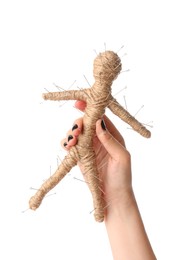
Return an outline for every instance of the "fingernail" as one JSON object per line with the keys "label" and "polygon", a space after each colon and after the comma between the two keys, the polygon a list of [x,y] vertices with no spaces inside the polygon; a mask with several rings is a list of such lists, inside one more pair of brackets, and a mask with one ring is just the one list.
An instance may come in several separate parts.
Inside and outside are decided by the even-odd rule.
{"label": "fingernail", "polygon": [[78,128],[78,125],[76,124],[74,124],[72,128],[72,131]]}
{"label": "fingernail", "polygon": [[66,141],[64,144],[64,147],[68,146],[67,145]]}
{"label": "fingernail", "polygon": [[106,130],[106,126],[104,120],[102,118],[101,122],[101,126],[104,131]]}
{"label": "fingernail", "polygon": [[74,136],[70,135],[68,137],[68,142],[72,139],[74,138],[72,137]]}

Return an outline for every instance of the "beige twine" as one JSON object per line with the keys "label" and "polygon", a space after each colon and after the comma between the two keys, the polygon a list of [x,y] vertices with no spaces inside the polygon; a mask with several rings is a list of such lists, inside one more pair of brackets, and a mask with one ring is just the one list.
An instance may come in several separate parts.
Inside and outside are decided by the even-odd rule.
{"label": "beige twine", "polygon": [[106,206],[103,198],[102,189],[102,184],[99,178],[99,174],[96,163],[96,156],[93,147],[93,136],[95,135],[96,127],[96,121],[101,118],[102,118],[105,112],[105,108],[107,107],[116,115],[132,127],[132,128],[143,136],[149,138],[151,135],[150,131],[148,130],[124,109],[111,94],[111,87],[112,83],[117,77],[121,70],[121,61],[117,54],[111,51],[106,51],[99,54],[94,61],[94,68],[93,72],[95,80],[94,85],[90,88],[79,90],[73,90],[58,92],[50,92],[42,95],[45,100],[83,100],[87,104],[83,118],[83,133],[78,138],[78,142],[76,146],[72,147],[54,174],[49,179],[45,181],[37,192],[29,201],[29,207],[34,210],[38,208],[46,194],[61,181],[62,178],[79,162],[81,163],[84,170],[85,177],[90,189],[93,199],[95,221],[102,222],[104,219],[105,212],[104,210]]}

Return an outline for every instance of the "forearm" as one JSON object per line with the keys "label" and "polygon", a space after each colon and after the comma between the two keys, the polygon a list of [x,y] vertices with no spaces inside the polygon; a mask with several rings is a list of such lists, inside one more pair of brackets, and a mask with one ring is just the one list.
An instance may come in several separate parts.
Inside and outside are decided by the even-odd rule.
{"label": "forearm", "polygon": [[118,259],[125,260],[156,260],[155,256],[152,249],[144,227],[140,214],[133,192],[132,192],[125,197],[127,198],[123,198],[123,203],[114,202],[108,207],[105,222],[106,227],[111,246],[113,255],[115,260],[120,260]]}

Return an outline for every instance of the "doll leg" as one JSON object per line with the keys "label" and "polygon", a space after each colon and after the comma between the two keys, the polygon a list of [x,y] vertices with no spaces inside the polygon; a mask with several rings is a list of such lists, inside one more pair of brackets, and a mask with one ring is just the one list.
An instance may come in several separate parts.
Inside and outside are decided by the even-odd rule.
{"label": "doll leg", "polygon": [[63,160],[60,165],[57,169],[55,173],[48,179],[44,182],[40,188],[36,193],[35,195],[31,197],[29,201],[29,205],[30,209],[35,210],[39,207],[42,201],[46,194],[58,184],[63,178],[77,163],[75,156],[73,158],[73,154],[71,153],[69,153]]}
{"label": "doll leg", "polygon": [[96,221],[101,222],[104,220],[104,211],[105,203],[103,197],[101,185],[102,187],[102,182],[99,177],[99,174],[97,170],[96,164],[94,158],[93,160],[89,160],[89,162],[84,164],[84,176],[86,180],[92,195],[93,200],[94,212],[94,216]]}

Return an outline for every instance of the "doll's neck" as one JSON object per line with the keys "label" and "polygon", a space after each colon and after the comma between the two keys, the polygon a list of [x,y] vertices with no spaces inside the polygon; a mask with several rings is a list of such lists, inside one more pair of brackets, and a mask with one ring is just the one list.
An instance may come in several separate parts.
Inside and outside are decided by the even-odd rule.
{"label": "doll's neck", "polygon": [[95,81],[94,85],[92,87],[93,91],[98,94],[101,95],[106,95],[106,97],[109,93],[110,95],[112,82],[111,83],[107,82],[105,82]]}

